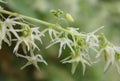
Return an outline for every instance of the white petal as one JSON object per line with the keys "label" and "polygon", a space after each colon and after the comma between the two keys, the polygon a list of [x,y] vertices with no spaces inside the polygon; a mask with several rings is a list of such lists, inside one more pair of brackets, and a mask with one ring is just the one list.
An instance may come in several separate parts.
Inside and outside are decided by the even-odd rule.
{"label": "white petal", "polygon": [[26,39],[23,40],[27,47],[28,52],[29,51],[31,47],[30,48],[29,41]]}
{"label": "white petal", "polygon": [[6,26],[5,21],[2,26],[2,31],[1,35],[2,33],[1,37],[2,35],[1,39],[3,40],[5,38],[6,32]]}
{"label": "white petal", "polygon": [[106,72],[111,64],[111,62],[112,61],[108,60],[104,68],[104,72]]}
{"label": "white petal", "polygon": [[63,43],[60,44],[60,45],[58,57],[60,57],[62,53],[62,51]]}
{"label": "white petal", "polygon": [[76,69],[78,65],[78,62],[74,62],[73,64],[72,62],[72,71],[71,69],[72,74],[74,74]]}
{"label": "white petal", "polygon": [[28,61],[25,65],[20,68],[21,69],[23,69],[29,65],[31,65],[30,61],[29,63]]}
{"label": "white petal", "polygon": [[68,47],[69,47],[73,54],[75,54],[74,50],[73,49],[69,43],[67,43]]}
{"label": "white petal", "polygon": [[10,28],[11,32],[19,39],[20,39],[17,33],[13,27],[12,26],[11,24]]}
{"label": "white petal", "polygon": [[58,40],[59,41],[53,40],[54,41],[45,48],[47,49],[55,44],[61,42]]}
{"label": "white petal", "polygon": [[13,52],[17,52],[20,44],[20,43],[23,41],[19,40],[16,45],[13,51]]}
{"label": "white petal", "polygon": [[32,44],[34,49],[37,48],[39,50],[40,50],[38,46],[33,42],[30,43]]}

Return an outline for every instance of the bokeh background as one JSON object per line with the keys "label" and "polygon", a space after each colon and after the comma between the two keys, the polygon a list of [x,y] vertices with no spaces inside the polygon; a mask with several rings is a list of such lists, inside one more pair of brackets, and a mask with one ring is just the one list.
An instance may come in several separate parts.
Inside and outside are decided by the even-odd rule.
{"label": "bokeh background", "polygon": [[[63,27],[70,26],[74,27],[78,27],[80,28],[80,32],[90,32],[99,27],[104,26],[106,27],[100,31],[104,33],[108,40],[116,45],[120,46],[120,0],[6,0],[8,4],[0,4],[1,5],[6,9],[10,11],[16,12],[25,15],[53,23],[57,23],[55,18],[49,11],[52,9],[60,9],[64,11],[66,13],[70,13],[76,21],[73,23],[65,23],[62,21],[57,22],[61,24],[62,24]],[[9,47],[5,44],[4,43],[3,48],[4,49],[0,50],[0,81],[120,81],[120,76],[117,71],[113,64],[112,68],[111,66],[109,69],[106,73],[103,72],[104,66],[104,61],[100,61],[100,62],[90,67],[87,67],[85,74],[84,76],[82,73],[82,68],[81,63],[78,67],[75,73],[76,74],[71,74],[71,64],[64,64],[60,63],[60,60],[64,58],[64,55],[60,58],[57,58],[58,52],[58,45],[54,46],[49,49],[43,49],[50,43],[47,41],[51,40],[48,37],[46,38],[41,39],[44,40],[44,44],[39,46],[41,49],[40,53],[42,53],[44,58],[48,63],[49,65],[47,66],[39,64],[40,65],[41,73],[40,73],[32,66],[30,66],[24,69],[25,70],[20,70],[20,67],[27,61],[25,60],[20,58],[16,58],[14,54],[12,54],[12,50],[14,46],[10,47]],[[41,30],[44,29],[44,26],[40,25]],[[63,52],[65,53],[63,54],[67,54],[67,50]],[[39,24],[33,23],[37,25]]]}

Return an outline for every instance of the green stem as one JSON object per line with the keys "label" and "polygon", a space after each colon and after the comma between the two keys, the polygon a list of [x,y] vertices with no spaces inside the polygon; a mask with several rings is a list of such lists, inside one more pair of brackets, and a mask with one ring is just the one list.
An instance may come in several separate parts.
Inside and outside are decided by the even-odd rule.
{"label": "green stem", "polygon": [[51,27],[60,31],[63,31],[73,35],[77,35],[77,36],[81,34],[77,34],[70,31],[61,27],[60,25],[54,24],[41,20],[34,18],[23,15],[17,13],[11,12],[6,10],[0,9],[0,13],[8,14],[9,15],[17,17],[22,17],[23,19],[35,22],[39,24],[42,24],[46,26]]}
{"label": "green stem", "polygon": [[21,17],[27,20],[28,20],[41,24],[48,26],[53,25],[53,24],[40,20],[39,20],[35,18],[30,17],[16,13],[8,11],[1,9],[0,8],[0,13],[8,14],[12,16]]}

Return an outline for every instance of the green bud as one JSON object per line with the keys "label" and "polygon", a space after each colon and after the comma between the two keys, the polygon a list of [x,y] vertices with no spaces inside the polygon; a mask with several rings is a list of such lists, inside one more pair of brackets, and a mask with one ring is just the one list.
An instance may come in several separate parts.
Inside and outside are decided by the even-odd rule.
{"label": "green bud", "polygon": [[68,20],[70,22],[74,22],[74,20],[72,16],[68,13],[66,14],[65,15],[66,20]]}
{"label": "green bud", "polygon": [[30,35],[31,29],[28,25],[25,25],[23,28],[23,36],[26,37]]}
{"label": "green bud", "polygon": [[59,8],[58,10],[51,10],[50,12],[54,14],[54,16],[58,17],[62,16],[60,15],[63,14],[63,10],[62,12]]}

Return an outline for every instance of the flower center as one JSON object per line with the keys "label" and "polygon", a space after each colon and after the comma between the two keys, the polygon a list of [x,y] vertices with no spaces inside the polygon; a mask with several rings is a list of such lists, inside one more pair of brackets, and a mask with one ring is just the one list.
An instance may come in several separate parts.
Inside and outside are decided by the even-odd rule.
{"label": "flower center", "polygon": [[31,28],[27,25],[23,27],[23,36],[26,37],[30,36],[31,32]]}
{"label": "flower center", "polygon": [[34,63],[36,60],[35,56],[34,58],[33,56],[30,60],[31,63]]}

